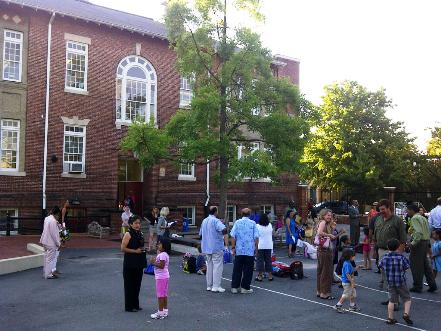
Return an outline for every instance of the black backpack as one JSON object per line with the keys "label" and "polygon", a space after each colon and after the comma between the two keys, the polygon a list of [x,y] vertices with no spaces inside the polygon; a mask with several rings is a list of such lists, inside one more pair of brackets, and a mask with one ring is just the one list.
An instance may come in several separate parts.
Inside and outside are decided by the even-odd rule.
{"label": "black backpack", "polygon": [[303,263],[300,261],[295,261],[290,265],[291,273],[290,275],[291,279],[299,280],[304,278],[303,267]]}
{"label": "black backpack", "polygon": [[186,257],[188,256],[184,256],[183,261],[183,271],[186,273],[196,273],[197,271],[197,261],[196,257],[192,256]]}

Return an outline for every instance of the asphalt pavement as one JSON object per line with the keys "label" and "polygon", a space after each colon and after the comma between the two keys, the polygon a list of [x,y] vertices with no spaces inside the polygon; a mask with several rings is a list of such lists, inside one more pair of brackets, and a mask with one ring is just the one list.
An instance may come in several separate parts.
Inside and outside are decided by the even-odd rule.
{"label": "asphalt pavement", "polygon": [[[358,280],[358,304],[362,310],[358,313],[339,314],[331,308],[338,300],[327,301],[316,298],[316,261],[297,258],[303,261],[306,278],[302,280],[292,280],[288,278],[277,278],[272,282],[253,282],[254,294],[211,293],[206,291],[205,277],[195,274],[184,274],[181,269],[181,256],[173,255],[170,261],[169,318],[162,320],[151,320],[149,314],[157,310],[154,277],[144,274],[140,298],[143,311],[135,313],[125,313],[124,307],[122,268],[122,255],[116,248],[100,249],[67,249],[63,251],[59,267],[63,274],[59,280],[43,280],[41,268],[8,275],[0,276],[0,330],[16,331],[27,330],[119,330],[314,330],[354,330],[361,329],[384,330],[441,330],[439,319],[441,308],[441,292],[416,294],[412,304],[411,316],[415,323],[414,328],[403,325],[389,326],[385,324],[386,308],[379,303],[387,299],[387,293],[378,289],[379,275],[371,271],[361,271]],[[229,290],[232,270],[232,264],[227,264],[224,269],[223,287]],[[288,263],[295,259],[287,259],[285,250],[277,250],[277,258]],[[333,285],[333,296],[339,297],[342,290]],[[399,322],[403,324],[401,308],[395,315]],[[411,277],[409,272],[408,279],[410,285]]]}

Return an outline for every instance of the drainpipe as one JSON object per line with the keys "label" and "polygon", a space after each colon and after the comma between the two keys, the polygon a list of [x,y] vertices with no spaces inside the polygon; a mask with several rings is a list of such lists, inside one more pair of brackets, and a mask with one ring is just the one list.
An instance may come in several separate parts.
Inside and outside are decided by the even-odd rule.
{"label": "drainpipe", "polygon": [[210,168],[210,164],[207,160],[206,178],[206,192],[207,198],[205,203],[205,207],[209,207],[208,206],[210,199],[210,171],[209,166]]}
{"label": "drainpipe", "polygon": [[53,12],[49,21],[48,28],[48,33],[47,56],[47,64],[46,87],[46,91],[45,114],[45,124],[44,147],[44,167],[43,171],[42,204],[42,208],[43,216],[46,216],[46,191],[47,169],[47,158],[48,136],[48,128],[49,106],[50,84],[50,78],[51,56],[51,41],[52,23],[55,17],[55,12]]}

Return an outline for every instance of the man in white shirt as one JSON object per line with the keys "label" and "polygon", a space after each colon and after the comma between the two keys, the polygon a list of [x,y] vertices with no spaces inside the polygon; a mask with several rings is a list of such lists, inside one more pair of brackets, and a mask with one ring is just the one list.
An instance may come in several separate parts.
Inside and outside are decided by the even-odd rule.
{"label": "man in white shirt", "polygon": [[55,271],[56,255],[57,250],[59,250],[61,243],[58,224],[58,221],[61,217],[61,211],[58,207],[54,207],[51,212],[49,216],[45,218],[44,223],[44,228],[39,242],[43,245],[45,251],[44,256],[44,265],[43,269],[44,273],[44,277],[47,279],[53,279],[58,277],[52,273]]}
{"label": "man in white shirt", "polygon": [[440,229],[441,229],[441,198],[440,196],[437,200],[437,206],[431,210],[429,217],[429,225],[431,229],[431,230]]}

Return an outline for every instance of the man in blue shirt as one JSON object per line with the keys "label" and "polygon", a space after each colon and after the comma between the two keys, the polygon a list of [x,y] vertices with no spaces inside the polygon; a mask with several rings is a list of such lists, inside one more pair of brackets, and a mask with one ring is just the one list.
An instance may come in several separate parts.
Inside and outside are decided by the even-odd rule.
{"label": "man in blue shirt", "polygon": [[231,231],[232,243],[232,252],[235,256],[233,269],[231,293],[238,293],[239,289],[242,294],[252,293],[253,291],[250,287],[253,274],[254,264],[254,258],[258,241],[259,234],[257,228],[256,223],[250,219],[251,210],[247,208],[242,210],[242,218],[236,221]]}
{"label": "man in blue shirt", "polygon": [[207,269],[206,275],[207,285],[207,291],[223,293],[226,290],[221,287],[221,282],[223,270],[223,253],[224,245],[228,247],[228,236],[226,227],[217,217],[217,207],[210,207],[209,216],[203,220],[199,235],[202,237],[201,244],[202,253],[206,255]]}

